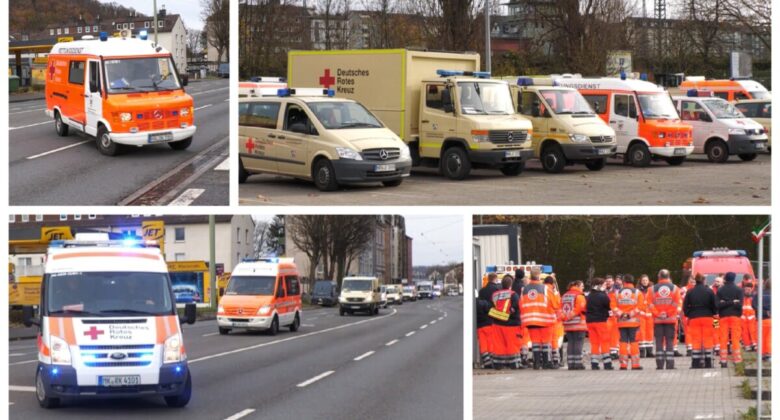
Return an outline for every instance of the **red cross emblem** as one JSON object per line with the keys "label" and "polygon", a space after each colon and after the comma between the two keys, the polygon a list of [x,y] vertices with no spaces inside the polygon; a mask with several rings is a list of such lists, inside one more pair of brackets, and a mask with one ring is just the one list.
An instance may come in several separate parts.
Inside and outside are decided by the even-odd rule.
{"label": "red cross emblem", "polygon": [[98,336],[104,334],[104,331],[100,330],[99,330],[94,326],[92,326],[89,331],[84,332],[85,337],[86,336],[90,336],[92,340],[97,340]]}
{"label": "red cross emblem", "polygon": [[250,154],[254,152],[253,151],[255,147],[255,143],[253,142],[253,138],[249,137],[251,138],[248,138],[246,144],[245,142],[245,146],[247,150]]}
{"label": "red cross emblem", "polygon": [[49,68],[49,76],[52,81],[55,74],[56,69],[53,63],[52,63]]}
{"label": "red cross emblem", "polygon": [[336,80],[335,78],[330,75],[330,69],[325,69],[324,75],[319,78],[319,83],[327,89],[331,87],[330,86],[335,84]]}

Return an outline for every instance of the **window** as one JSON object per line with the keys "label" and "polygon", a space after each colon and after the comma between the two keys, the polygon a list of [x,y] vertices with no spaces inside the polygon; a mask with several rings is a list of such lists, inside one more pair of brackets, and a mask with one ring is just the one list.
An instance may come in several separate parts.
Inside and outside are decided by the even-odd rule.
{"label": "window", "polygon": [[520,114],[532,116],[534,115],[534,102],[539,109],[537,116],[542,115],[541,110],[543,106],[538,96],[535,92],[519,92],[518,101],[520,105],[518,110]]}
{"label": "window", "polygon": [[287,294],[291,296],[294,295],[298,295],[300,291],[299,290],[299,286],[297,276],[293,275],[285,277],[286,284]]}
{"label": "window", "polygon": [[86,33],[90,33],[90,28],[91,30],[90,26],[87,26],[84,28],[85,32]]}
{"label": "window", "polygon": [[253,103],[242,103],[239,107],[239,124],[245,126],[273,129],[277,128],[277,121],[281,103],[259,102]]}
{"label": "window", "polygon": [[585,99],[590,105],[597,114],[604,114],[606,110],[606,107],[608,99],[608,95],[583,95]]}
{"label": "window", "polygon": [[129,29],[134,29],[134,23],[131,22],[129,25]]}
{"label": "window", "polygon": [[76,215],[74,215],[74,220],[82,220],[82,215],[78,214]]}
{"label": "window", "polygon": [[64,29],[64,34],[69,34],[69,28],[67,27],[65,28]]}
{"label": "window", "polygon": [[149,21],[145,21],[144,23],[144,27],[147,28],[151,27],[150,26],[150,22]]}
{"label": "window", "polygon": [[89,220],[93,220],[97,219],[97,216],[95,214],[91,214],[87,216]]}
{"label": "window", "polygon": [[93,26],[93,32],[97,33],[99,30],[97,25]]}
{"label": "window", "polygon": [[444,100],[448,100],[450,106],[452,104],[451,100],[451,96],[448,88],[443,84],[430,84],[426,86],[426,107],[433,109],[444,110]]}
{"label": "window", "polygon": [[99,74],[99,66],[97,61],[91,61],[89,68],[90,86],[95,85],[97,88],[97,92],[101,92],[101,86]]}
{"label": "window", "polygon": [[616,94],[614,97],[615,102],[614,105],[614,114],[628,118],[634,118],[636,115],[636,106],[631,95]]}
{"label": "window", "polygon": [[277,283],[276,296],[277,297],[285,297],[283,281],[283,278],[280,276]]}
{"label": "window", "polygon": [[67,221],[68,219],[68,215],[64,214],[60,214],[59,216],[59,220],[62,221]]}
{"label": "window", "polygon": [[9,223],[15,223],[15,215],[11,215],[13,214],[9,215]]}
{"label": "window", "polygon": [[728,100],[728,92],[714,92],[714,96],[725,100]]}
{"label": "window", "polygon": [[249,244],[249,231],[247,228],[245,231],[245,243],[248,244]]}
{"label": "window", "polygon": [[55,31],[52,27],[52,29],[50,29],[50,36],[54,36],[55,35]]}
{"label": "window", "polygon": [[241,243],[240,238],[240,228],[236,228],[236,240],[239,245]]}
{"label": "window", "polygon": [[21,223],[22,221],[24,223],[29,222],[29,215],[28,215],[24,214],[26,215],[21,215]]}
{"label": "window", "polygon": [[61,28],[57,28],[57,35],[61,35],[62,34],[62,30]]}
{"label": "window", "polygon": [[35,221],[38,222],[43,221],[43,219],[44,219],[42,214],[39,214],[35,216]]}
{"label": "window", "polygon": [[741,91],[739,91],[734,93],[734,100],[741,100],[750,99],[746,93]]}
{"label": "window", "polygon": [[19,257],[17,260],[17,265],[20,266],[28,266],[28,267],[33,265],[32,262],[32,257]]}
{"label": "window", "polygon": [[122,26],[122,29],[128,29],[128,23],[124,23]]}
{"label": "window", "polygon": [[84,83],[85,61],[71,61],[69,69],[69,78],[68,76],[69,83],[83,85]]}
{"label": "window", "polygon": [[164,21],[163,20],[159,20],[158,22],[158,26],[159,28],[163,28],[164,24]]}
{"label": "window", "polygon": [[285,117],[283,130],[288,131],[292,131],[289,129],[295,125],[303,125],[307,127],[311,127],[308,115],[299,105],[293,104],[288,104]]}
{"label": "window", "polygon": [[175,241],[177,242],[181,242],[185,240],[185,228],[183,227],[175,227]]}
{"label": "window", "polygon": [[175,252],[174,259],[176,261],[182,261],[186,260],[186,254],[181,252],[177,252],[176,254]]}
{"label": "window", "polygon": [[77,33],[80,34],[82,33],[83,29],[83,28],[79,26],[78,28],[77,26]]}
{"label": "window", "polygon": [[681,105],[681,119],[684,121],[702,121],[702,117],[707,113],[703,107],[699,103],[692,101],[683,101]]}

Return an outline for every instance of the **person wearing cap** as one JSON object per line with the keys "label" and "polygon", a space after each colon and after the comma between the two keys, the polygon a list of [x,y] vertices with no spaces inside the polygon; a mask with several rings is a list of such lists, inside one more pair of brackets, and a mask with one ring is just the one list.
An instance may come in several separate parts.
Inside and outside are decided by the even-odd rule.
{"label": "person wearing cap", "polygon": [[584,370],[585,368],[582,362],[583,346],[585,335],[587,331],[587,325],[585,317],[586,307],[586,299],[583,292],[584,284],[580,279],[575,281],[569,282],[566,293],[562,296],[561,311],[561,317],[567,341],[567,360],[568,370]]}
{"label": "person wearing cap", "polygon": [[563,339],[564,331],[560,310],[561,308],[561,296],[557,287],[557,280],[554,272],[544,278],[544,283],[551,298],[552,306],[554,312],[556,316],[556,320],[552,327],[551,340],[550,344],[551,352],[552,368],[556,369],[560,368],[560,352],[561,350],[559,344]]}
{"label": "person wearing cap", "polygon": [[683,311],[688,323],[686,331],[686,341],[692,345],[692,360],[691,369],[712,368],[714,336],[713,318],[717,311],[717,306],[715,294],[705,283],[705,277],[699,273],[694,280],[696,286],[687,292],[683,302]]}
{"label": "person wearing cap", "polygon": [[[637,339],[640,349],[640,357],[643,358],[647,357],[650,358],[654,357],[653,350],[654,342],[653,327],[652,312],[650,312],[649,308],[645,308],[640,319],[640,327]],[[646,304],[649,300],[648,296],[653,286],[647,274],[641,274],[638,288],[644,295]]]}
{"label": "person wearing cap", "polygon": [[653,315],[654,329],[656,352],[655,356],[657,370],[670,369],[675,369],[675,358],[674,345],[675,325],[678,319],[678,313],[681,305],[679,288],[673,284],[670,278],[669,270],[663,269],[658,272],[658,281],[653,287],[649,296],[649,307]]}
{"label": "person wearing cap", "polygon": [[497,284],[498,278],[496,273],[490,273],[486,275],[487,282],[483,288],[479,291],[476,305],[477,319],[477,336],[479,347],[481,365],[484,368],[499,367],[493,363],[493,358],[495,350],[495,330],[492,318],[488,316],[489,310],[493,307],[492,298],[493,293],[499,289]]}
{"label": "person wearing cap", "polygon": [[555,311],[553,307],[552,297],[546,286],[541,281],[541,271],[537,268],[533,268],[530,273],[530,280],[523,288],[520,304],[521,323],[527,327],[532,343],[533,369],[552,369],[551,352],[552,328],[556,320]]}
{"label": "person wearing cap", "polygon": [[719,287],[716,295],[719,315],[720,333],[720,364],[722,368],[728,367],[729,353],[729,346],[731,342],[731,357],[734,364],[742,362],[740,345],[741,337],[741,327],[742,305],[744,301],[744,292],[735,284],[736,276],[735,272],[729,272],[725,274],[723,286]]}
{"label": "person wearing cap", "polygon": [[623,286],[617,293],[610,296],[611,304],[611,309],[616,317],[620,335],[619,352],[620,370],[627,370],[630,357],[632,370],[641,370],[639,355],[639,348],[636,336],[640,323],[640,315],[645,309],[645,303],[644,296],[638,289],[634,287],[634,277],[630,274],[625,276],[622,282]]}
{"label": "person wearing cap", "polygon": [[605,370],[613,370],[609,347],[610,343],[610,334],[608,326],[608,320],[610,317],[610,299],[604,288],[605,279],[597,277],[591,280],[591,290],[586,299],[586,321],[591,349],[591,366],[592,370],[599,370],[599,361],[601,361]]}
{"label": "person wearing cap", "polygon": [[742,343],[745,351],[757,351],[757,326],[756,311],[753,305],[754,290],[753,285],[753,277],[749,274],[744,274],[741,286],[745,296],[743,303],[741,321],[742,319]]}
{"label": "person wearing cap", "polygon": [[493,305],[487,315],[492,318],[495,330],[495,340],[496,344],[493,359],[494,365],[516,369],[522,368],[520,361],[520,341],[517,336],[517,328],[520,324],[519,302],[519,298],[511,289],[513,279],[511,275],[505,275],[501,282],[501,289],[494,292],[491,298]]}

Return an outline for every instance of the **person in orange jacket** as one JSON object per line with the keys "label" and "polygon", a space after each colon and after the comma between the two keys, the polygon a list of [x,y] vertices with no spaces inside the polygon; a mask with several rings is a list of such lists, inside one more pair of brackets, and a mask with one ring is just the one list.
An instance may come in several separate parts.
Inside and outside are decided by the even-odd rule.
{"label": "person in orange jacket", "polygon": [[[607,321],[607,325],[609,336],[609,354],[613,360],[618,360],[619,340],[619,333],[617,325],[617,321],[614,315],[611,311],[609,318]],[[610,298],[615,292],[617,292],[613,275],[607,274],[604,280],[604,290]]]}
{"label": "person in orange jacket", "polygon": [[745,298],[743,303],[741,321],[742,319],[742,343],[745,351],[757,351],[757,327],[756,310],[753,304],[753,296],[755,292],[753,285],[753,277],[749,274],[744,274],[742,283],[741,285],[743,289]]}
{"label": "person in orange jacket", "polygon": [[686,341],[692,345],[692,356],[691,369],[712,368],[714,342],[713,337],[714,333],[713,318],[718,309],[714,292],[705,285],[705,276],[698,274],[694,281],[696,286],[687,292],[683,302],[683,311],[688,321],[688,326],[686,332]]}
{"label": "person in orange jacket", "polygon": [[[639,342],[640,352],[640,357],[645,358],[645,357],[650,358],[654,357],[653,349],[654,343],[653,325],[652,314],[647,306],[643,312],[642,312],[640,320],[640,328],[637,340]],[[648,274],[642,274],[637,288],[643,293],[646,304],[649,300],[649,294],[653,287],[653,284],[650,280]]]}
{"label": "person in orange jacket", "polygon": [[586,299],[586,321],[591,353],[591,366],[592,370],[599,370],[599,361],[602,362],[605,370],[613,370],[612,359],[609,352],[610,338],[609,330],[607,326],[608,320],[610,316],[610,300],[604,286],[605,280],[602,278],[593,278],[591,281],[591,290]]}
{"label": "person in orange jacket", "polygon": [[552,273],[544,279],[544,283],[551,298],[552,308],[556,315],[556,320],[552,327],[551,342],[551,352],[553,369],[557,369],[561,367],[560,348],[560,343],[564,334],[564,330],[561,318],[560,310],[561,306],[561,296],[557,287],[557,280],[554,273]]}
{"label": "person in orange jacket", "polygon": [[521,324],[527,326],[532,343],[533,369],[552,369],[551,352],[552,328],[556,320],[556,316],[552,301],[552,297],[546,286],[542,282],[540,278],[541,273],[539,269],[532,269],[530,273],[530,279],[527,285],[523,287],[523,293],[520,300]]}
{"label": "person in orange jacket", "polygon": [[[680,318],[685,338],[686,352],[686,356],[691,357],[692,355],[692,345],[688,338],[689,336],[687,328],[687,324],[688,320],[681,308],[680,314]],[[684,301],[686,294],[695,287],[696,283],[693,275],[689,273],[683,279],[681,290],[681,301]],[[677,349],[676,345],[674,349]]]}
{"label": "person in orange jacket", "polygon": [[649,296],[649,308],[653,315],[656,352],[656,365],[658,370],[669,369],[675,369],[675,363],[674,340],[675,328],[678,318],[678,312],[681,305],[679,288],[671,282],[669,270],[663,269],[658,272],[658,281],[653,287]]}
{"label": "person in orange jacket", "polygon": [[568,370],[585,370],[582,360],[584,339],[587,331],[587,325],[585,316],[586,308],[586,299],[584,295],[584,283],[580,280],[569,282],[567,292],[562,296],[561,307],[561,317],[567,341],[567,360]]}
{"label": "person in orange jacket", "polygon": [[636,339],[636,335],[640,325],[640,317],[646,308],[644,296],[641,291],[634,287],[634,279],[632,275],[628,274],[623,277],[622,283],[622,287],[617,293],[611,296],[611,309],[616,317],[620,335],[619,354],[620,366],[620,370],[627,370],[630,358],[632,370],[641,370],[639,355],[639,346]]}
{"label": "person in orange jacket", "polygon": [[493,362],[498,367],[508,367],[512,369],[520,369],[522,366],[520,356],[520,341],[517,336],[517,328],[520,324],[519,303],[519,298],[511,288],[513,280],[509,275],[503,277],[501,284],[501,289],[494,292],[491,298],[493,305],[488,314],[492,319],[496,333],[496,345],[494,353]]}
{"label": "person in orange jacket", "polygon": [[482,368],[500,368],[499,364],[494,365],[493,360],[496,347],[496,333],[493,319],[487,315],[493,306],[492,297],[494,292],[500,289],[496,273],[489,273],[486,277],[488,281],[479,291],[476,303],[477,320],[477,337]]}

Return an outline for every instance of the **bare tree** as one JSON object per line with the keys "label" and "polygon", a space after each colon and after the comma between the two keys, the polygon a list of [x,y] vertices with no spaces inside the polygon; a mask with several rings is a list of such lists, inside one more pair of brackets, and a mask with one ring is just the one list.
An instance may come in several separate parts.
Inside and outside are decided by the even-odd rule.
{"label": "bare tree", "polygon": [[186,32],[187,32],[187,42],[186,46],[187,50],[187,57],[202,57],[203,50],[202,48],[203,44],[201,39],[202,31],[194,29],[188,28]]}
{"label": "bare tree", "polygon": [[230,25],[229,0],[201,0],[202,13],[202,17],[205,22],[208,44],[214,47],[217,52],[217,68],[222,61],[223,54],[227,62],[229,61]]}
{"label": "bare tree", "polygon": [[325,50],[349,48],[348,43],[350,36],[350,13],[349,0],[317,0],[315,3],[315,15],[312,19],[313,23],[312,31],[314,36],[314,42],[323,45]]}
{"label": "bare tree", "polygon": [[746,28],[756,37],[762,42],[767,49],[771,49],[771,2],[764,0],[725,0],[723,3],[726,15],[731,19],[740,25]]}
{"label": "bare tree", "polygon": [[288,222],[286,225],[286,232],[298,249],[305,253],[309,259],[309,267],[308,280],[310,285],[312,285],[316,275],[316,269],[327,250],[328,229],[325,223],[323,223],[323,216],[311,215],[299,215],[295,216],[288,216]]}

